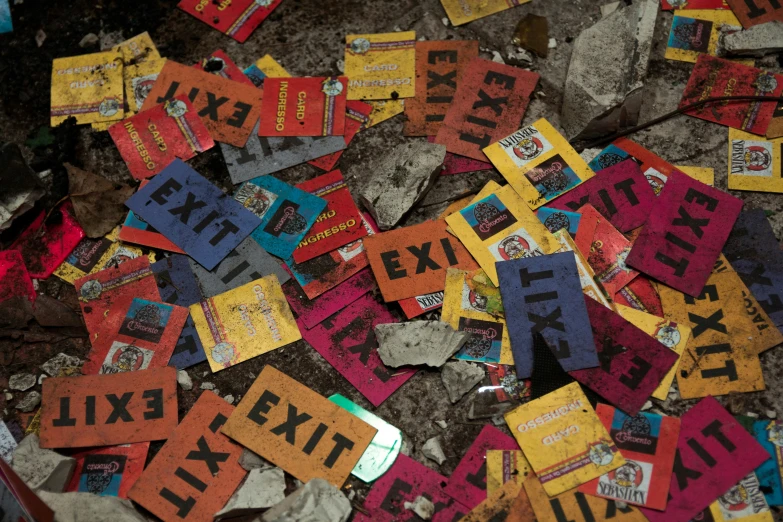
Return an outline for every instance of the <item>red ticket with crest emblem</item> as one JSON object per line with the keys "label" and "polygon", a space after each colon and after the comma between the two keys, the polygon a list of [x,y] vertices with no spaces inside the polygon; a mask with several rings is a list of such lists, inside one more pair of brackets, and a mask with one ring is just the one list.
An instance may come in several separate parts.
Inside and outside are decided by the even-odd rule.
{"label": "red ticket with crest emblem", "polygon": [[258,135],[276,137],[283,136],[324,136],[343,135],[345,130],[347,82],[347,77],[269,78],[265,80]]}
{"label": "red ticket with crest emblem", "polygon": [[241,43],[245,41],[261,22],[266,19],[283,0],[181,0],[178,5],[180,9],[190,14],[223,33]]}
{"label": "red ticket with crest emblem", "polygon": [[[640,273],[627,266],[625,261],[631,249],[632,244],[605,218],[598,213],[592,205],[586,204],[577,211],[582,215],[577,235],[579,237],[581,232],[585,233],[578,245],[589,244],[589,248],[580,249],[595,273],[596,279],[601,283],[608,294],[612,296],[632,281]],[[592,238],[587,244],[590,229],[593,229]]]}

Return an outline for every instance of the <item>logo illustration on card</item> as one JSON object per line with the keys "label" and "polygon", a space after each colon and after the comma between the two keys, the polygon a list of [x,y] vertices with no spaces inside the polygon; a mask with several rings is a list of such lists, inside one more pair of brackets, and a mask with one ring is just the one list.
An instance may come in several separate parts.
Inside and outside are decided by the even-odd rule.
{"label": "logo illustration on card", "polygon": [[169,306],[158,303],[154,303],[144,300],[136,299],[132,303],[120,328],[119,333],[125,335],[136,338],[155,343],[160,341],[169,317],[173,309]]}
{"label": "logo illustration on card", "polygon": [[697,52],[707,52],[709,47],[710,38],[713,24],[711,21],[701,20],[684,17],[675,17],[670,35],[670,38],[668,43],[669,47]]}
{"label": "logo illustration on card", "polygon": [[494,258],[499,261],[516,259],[538,255],[543,255],[539,248],[537,243],[528,235],[524,229],[519,229],[508,236],[493,244],[488,247]]}
{"label": "logo illustration on card", "polygon": [[656,453],[658,441],[658,434],[659,426],[653,426],[647,417],[640,413],[633,417],[625,417],[619,430],[613,426],[611,430],[611,436],[616,443],[619,449],[652,455]]}
{"label": "logo illustration on card", "polygon": [[266,213],[271,207],[277,199],[277,195],[257,185],[250,183],[246,183],[235,193],[235,200],[239,202],[246,208],[255,214],[258,218],[263,218]]}
{"label": "logo illustration on card", "polygon": [[679,343],[681,339],[681,335],[677,328],[677,324],[673,322],[665,322],[658,325],[654,334],[654,337],[661,343],[670,349],[674,349]]}
{"label": "logo illustration on card", "polygon": [[783,424],[777,424],[776,421],[772,421],[766,429],[769,441],[773,443],[774,445],[779,447],[783,447]]}
{"label": "logo illustration on card", "polygon": [[86,273],[89,273],[112,244],[108,239],[104,238],[94,240],[85,238],[78,244],[76,248],[67,259],[67,263]]}
{"label": "logo illustration on card", "polygon": [[115,341],[110,348],[98,374],[114,374],[142,370],[147,369],[154,353],[150,350],[127,344],[121,342]]}
{"label": "logo illustration on card", "polygon": [[493,194],[481,201],[461,211],[461,213],[465,219],[482,241],[505,229],[517,222],[516,218],[506,207],[497,196]]}
{"label": "logo illustration on card", "polygon": [[644,172],[644,175],[648,182],[651,186],[656,196],[659,195],[669,177],[662,173],[651,167]]}
{"label": "logo illustration on card", "polygon": [[570,227],[570,220],[563,212],[557,212],[552,214],[545,219],[544,224],[550,232],[554,233],[561,229],[565,228],[567,231]]}
{"label": "logo illustration on card", "polygon": [[278,238],[283,233],[291,235],[296,235],[304,232],[307,226],[307,220],[298,211],[299,205],[291,201],[286,199],[280,205],[268,223],[264,228],[264,231]]}
{"label": "logo illustration on card", "polygon": [[626,459],[626,464],[600,477],[598,484],[598,488],[597,493],[603,496],[622,500],[636,504],[645,504],[648,491],[652,475],[652,465],[648,463],[638,462]]}
{"label": "logo illustration on card", "polygon": [[741,518],[768,511],[770,510],[764,496],[760,489],[760,484],[755,473],[750,473],[737,484],[733,486],[724,494],[718,498],[718,506],[725,520]]}
{"label": "logo illustration on card", "polygon": [[95,494],[101,496],[117,496],[124,471],[127,458],[125,455],[112,455],[92,454],[86,456],[84,462],[79,481],[79,492],[85,492]]}
{"label": "logo illustration on card", "polygon": [[477,293],[473,290],[470,287],[467,283],[463,281],[461,306],[462,310],[475,310],[481,312],[487,312],[488,297]]}
{"label": "logo illustration on card", "polygon": [[81,297],[85,300],[88,301],[96,299],[99,297],[102,291],[102,286],[100,282],[96,280],[91,280],[84,283],[80,290]]}
{"label": "logo illustration on card", "polygon": [[467,356],[473,359],[481,359],[498,361],[500,357],[503,329],[503,325],[497,322],[459,317],[458,331],[467,332],[471,334],[471,336],[460,350],[457,356]]}
{"label": "logo illustration on card", "polygon": [[610,444],[606,441],[598,441],[597,443],[589,444],[588,457],[592,463],[599,467],[609,465],[614,458],[614,453]]}
{"label": "logo illustration on card", "polygon": [[158,73],[133,78],[131,81],[131,85],[134,97],[136,101],[137,107],[141,107],[152,89],[158,76]]}
{"label": "logo illustration on card", "polygon": [[770,177],[774,174],[772,166],[773,158],[773,143],[769,142],[738,140],[732,140],[731,173],[733,174]]}
{"label": "logo illustration on card", "polygon": [[556,155],[525,173],[525,176],[532,185],[540,192],[543,197],[549,196],[553,197],[578,184],[580,180],[562,157],[558,153]]}
{"label": "logo illustration on card", "polygon": [[533,125],[520,130],[509,136],[499,141],[503,149],[512,161],[518,166],[523,166],[532,160],[547,152],[553,148],[549,142]]}

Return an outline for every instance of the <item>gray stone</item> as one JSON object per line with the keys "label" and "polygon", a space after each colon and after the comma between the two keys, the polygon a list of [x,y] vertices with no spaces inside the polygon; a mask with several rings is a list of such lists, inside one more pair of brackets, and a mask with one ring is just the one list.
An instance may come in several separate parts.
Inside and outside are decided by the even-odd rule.
{"label": "gray stone", "polygon": [[281,285],[291,279],[288,274],[272,256],[268,253],[252,238],[247,237],[213,269],[209,271],[204,268],[197,262],[189,258],[190,267],[197,279],[204,298],[210,298],[271,274],[275,274]]}
{"label": "gray stone", "polygon": [[445,146],[416,140],[399,145],[384,154],[377,156],[367,163],[352,165],[348,179],[355,175],[361,176],[358,170],[374,173],[370,182],[360,194],[361,201],[371,214],[381,230],[387,230],[395,226],[414,205],[425,197],[439,175],[446,151]]}
{"label": "gray stone", "polygon": [[766,55],[783,51],[783,23],[778,21],[773,21],[754,26],[748,29],[729,33],[721,36],[719,47],[719,52],[724,55],[732,57],[736,56],[749,57],[761,57]]}
{"label": "gray stone", "polygon": [[484,378],[485,374],[484,370],[479,366],[464,361],[448,362],[443,368],[441,374],[441,378],[452,403],[456,403],[467,393]]}
{"label": "gray stone", "polygon": [[230,394],[223,397],[223,399],[229,404],[233,404],[235,400],[235,397],[232,395]]}
{"label": "gray stone", "polygon": [[74,356],[70,356],[63,353],[59,353],[50,359],[45,364],[41,365],[41,369],[46,372],[49,376],[56,377],[62,368],[71,367],[77,367],[81,365],[81,362],[79,358]]}
{"label": "gray stone", "polygon": [[376,338],[379,344],[378,352],[385,365],[394,367],[425,364],[432,367],[440,367],[461,348],[470,336],[469,333],[456,331],[447,323],[440,321],[413,321],[402,323],[379,324],[375,326]]}
{"label": "gray stone", "polygon": [[601,15],[603,19],[604,18],[613,13],[620,7],[621,1],[614,1],[600,6]]}
{"label": "gray stone", "polygon": [[40,448],[38,435],[32,434],[23,439],[13,453],[11,464],[14,470],[27,485],[32,489],[59,493],[63,491],[70,481],[76,466],[76,460],[72,458],[63,456],[51,450]]}
{"label": "gray stone", "polygon": [[189,375],[185,370],[177,370],[177,383],[181,386],[183,390],[188,391],[192,390],[193,386],[192,380]]}
{"label": "gray stone", "polygon": [[213,391],[215,390],[215,386],[213,383],[209,382],[202,382],[200,386],[201,391],[202,390],[208,390]]}
{"label": "gray stone", "polygon": [[82,48],[90,47],[95,45],[99,42],[99,38],[96,34],[92,33],[87,33],[89,34],[85,35],[79,43],[79,46]]}
{"label": "gray stone", "polygon": [[267,511],[262,518],[262,522],[346,522],[351,513],[351,505],[343,492],[325,480],[316,477],[287,497],[281,502]]}
{"label": "gray stone", "polygon": [[245,146],[240,148],[223,143],[220,144],[231,179],[235,185],[262,175],[269,174],[345,149],[346,145],[344,136],[312,137],[259,137],[257,123]]}
{"label": "gray stone", "polygon": [[413,502],[404,502],[404,508],[414,512],[419,517],[424,520],[431,520],[435,512],[435,506],[430,500],[422,496],[417,496]]}
{"label": "gray stone", "polygon": [[428,439],[422,447],[421,450],[425,457],[435,462],[439,465],[446,461],[446,457],[439,440],[439,437],[434,437],[429,439]]}
{"label": "gray stone", "polygon": [[245,448],[238,461],[240,466],[247,471],[271,467],[271,464],[255,453]]}
{"label": "gray stone", "polygon": [[581,33],[575,40],[563,95],[561,122],[568,139],[588,139],[613,133],[623,128],[637,124],[641,107],[643,88],[651,52],[654,28],[659,6],[659,0],[636,0],[633,4],[620,8]]}
{"label": "gray stone", "polygon": [[41,402],[41,393],[34,391],[27,394],[15,407],[16,409],[26,413],[32,412]]}
{"label": "gray stone", "polygon": [[146,518],[135,509],[129,500],[110,496],[99,496],[94,494],[78,492],[58,493],[39,491],[37,493],[41,500],[53,510],[55,522],[75,522],[98,521],[125,522],[148,522]]}
{"label": "gray stone", "polygon": [[102,29],[99,33],[100,46],[100,50],[103,51],[109,50],[120,44],[125,41],[125,38],[122,30],[106,32]]}
{"label": "gray stone", "polygon": [[284,473],[282,469],[276,467],[265,469],[252,469],[248,474],[244,482],[234,493],[222,510],[215,514],[215,518],[230,518],[250,514],[271,507],[285,500],[285,492],[286,486]]}
{"label": "gray stone", "polygon": [[26,391],[35,386],[37,380],[34,374],[17,374],[13,375],[9,378],[9,388],[12,390],[22,391]]}

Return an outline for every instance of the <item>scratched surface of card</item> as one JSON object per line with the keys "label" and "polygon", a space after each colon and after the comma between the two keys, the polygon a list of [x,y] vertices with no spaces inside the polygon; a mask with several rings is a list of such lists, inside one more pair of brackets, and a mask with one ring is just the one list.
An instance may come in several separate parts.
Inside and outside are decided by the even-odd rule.
{"label": "scratched surface of card", "polygon": [[166,59],[157,57],[140,62],[135,62],[129,65],[127,62],[123,69],[124,85],[128,107],[125,116],[127,116],[138,113],[141,109],[159,74],[165,64]]}
{"label": "scratched surface of card", "polygon": [[180,64],[168,59],[157,78],[142,107],[143,111],[181,94],[186,94],[214,140],[240,147],[244,146],[259,117],[261,108],[261,97],[258,90],[253,86],[234,81],[191,67]]}
{"label": "scratched surface of card", "polygon": [[26,297],[31,303],[35,301],[36,296],[36,292],[28,271],[24,263],[22,255],[19,251],[11,250],[0,252],[0,302],[16,297]]}
{"label": "scratched surface of card", "polygon": [[699,295],[743,205],[741,200],[724,192],[696,181],[675,170],[670,176],[641,233],[627,257],[627,264],[671,287],[693,296]]}
{"label": "scratched surface of card", "polygon": [[464,69],[453,100],[437,133],[435,142],[446,146],[447,151],[485,162],[489,161],[482,149],[515,131],[525,112],[531,95],[539,79],[539,75],[529,71],[479,58],[473,58]]}
{"label": "scratched surface of card", "polygon": [[[270,365],[266,365],[240,402],[222,429],[224,434],[278,466],[304,483],[317,476],[340,488],[375,436],[377,429],[295,380]],[[302,422],[290,424],[292,419]],[[287,426],[282,432],[280,426]]]}
{"label": "scratched surface of card", "polygon": [[272,274],[203,301],[190,307],[190,311],[212,372],[214,373],[280,347],[301,339],[301,335],[286,301],[276,276]]}
{"label": "scratched surface of card", "polygon": [[[308,161],[308,163],[325,171],[330,171],[334,168],[342,154],[343,149],[347,147],[358,132],[369,124],[369,119],[372,109],[372,105],[356,100],[348,100],[346,103],[345,126],[343,141],[343,147],[327,154]],[[323,140],[332,139],[336,139],[336,137],[324,137]]]}
{"label": "scratched surface of card", "polygon": [[374,483],[364,502],[363,506],[367,513],[357,512],[354,521],[359,522],[401,522],[419,519],[412,510],[405,509],[404,504],[413,501],[420,496],[431,499],[435,506],[433,522],[450,522],[460,519],[470,511],[468,508],[444,493],[442,484],[447,482],[447,478],[407,456],[401,453],[390,469]]}
{"label": "scratched surface of card", "polygon": [[627,463],[581,390],[579,383],[574,382],[551,393],[522,405],[504,415],[510,429],[549,496],[557,495],[620,467]]}
{"label": "scratched surface of card", "polygon": [[271,13],[283,0],[235,0],[215,2],[206,2],[202,0],[180,0],[177,7],[237,41],[243,43],[253,32]]}
{"label": "scratched surface of card", "polygon": [[674,14],[667,44],[665,55],[666,59],[695,63],[700,54],[717,55],[718,42],[721,35],[721,29],[726,26],[739,28],[740,23],[736,16],[729,10],[694,9],[696,8]]}
{"label": "scratched surface of card", "polygon": [[145,179],[158,174],[176,158],[187,160],[214,146],[214,142],[206,127],[196,113],[186,95],[182,94],[109,127],[109,133],[134,178]]}
{"label": "scratched surface of card", "polygon": [[452,24],[458,26],[511,8],[526,3],[531,0],[440,0]]}
{"label": "scratched surface of card", "polygon": [[[595,175],[585,162],[567,141],[547,120],[542,118],[530,125],[515,131],[483,149],[484,153],[508,182],[520,195],[531,208],[535,209],[571,190]],[[579,207],[566,207],[575,210]]]}
{"label": "scratched surface of card", "polygon": [[776,0],[724,0],[731,8],[745,29],[749,28],[756,25],[772,21],[783,21],[783,6]]}
{"label": "scratched surface of card", "polygon": [[102,496],[110,496],[122,498],[127,498],[128,492],[142,473],[146,460],[149,447],[149,442],[138,443],[92,449],[69,455],[76,460],[76,466],[72,477],[64,492],[79,492],[90,493]]}
{"label": "scratched surface of card", "polygon": [[121,373],[106,375],[87,375],[76,377],[54,377],[43,380],[40,430],[40,447],[45,448],[65,448],[103,446],[168,439],[177,424],[177,393],[176,372],[172,367],[145,370],[137,373]]}
{"label": "scratched surface of card", "polygon": [[756,440],[765,450],[770,457],[755,470],[764,492],[768,505],[778,506],[783,505],[783,483],[781,477],[781,471],[783,467],[783,420],[758,420],[753,423],[753,434]]}
{"label": "scratched surface of card", "polygon": [[349,78],[348,87],[348,100],[379,100],[409,98],[415,96],[416,70],[415,66],[416,56],[415,47],[417,34],[413,31],[375,34],[346,34],[345,57],[345,75]]}
{"label": "scratched surface of card", "polygon": [[455,500],[472,509],[478,505],[487,498],[487,477],[486,454],[487,450],[518,450],[519,446],[514,438],[507,435],[494,426],[486,425],[482,429],[478,436],[473,442],[452,473],[446,486],[443,491]]}
{"label": "scratched surface of card", "polygon": [[659,522],[691,519],[769,457],[763,447],[713,397],[706,397],[682,415],[679,440],[675,456],[675,465],[669,492],[670,497],[665,511],[642,509],[645,516],[652,522]]}
{"label": "scratched surface of card", "polygon": [[307,329],[311,329],[326,319],[344,308],[374,288],[376,283],[370,269],[362,270],[350,277],[340,284],[313,299],[308,298],[301,286],[294,278],[281,286],[290,306],[298,322]]}
{"label": "scratched surface of card", "polygon": [[72,57],[54,59],[52,65],[51,103],[50,120],[51,126],[55,127],[70,117],[76,118],[76,124],[105,122],[122,119],[124,114],[123,70],[122,54],[118,51],[112,50],[103,52]]}
{"label": "scratched surface of card", "polygon": [[599,361],[595,346],[585,341],[592,338],[590,323],[573,252],[563,252],[547,256],[526,258],[497,264],[501,293],[507,316],[514,317],[515,321],[509,321],[508,326],[518,378],[529,378],[533,372],[533,342],[532,333],[540,332],[565,371],[569,371],[598,367]]}
{"label": "scratched surface of card", "polygon": [[487,494],[490,495],[504,484],[510,481],[514,481],[521,485],[527,476],[532,470],[524,454],[521,450],[493,450],[491,449],[486,451],[486,478]]}
{"label": "scratched surface of card", "polygon": [[728,188],[732,190],[742,190],[777,193],[783,193],[783,171],[781,170],[783,138],[769,140],[765,138],[731,128],[729,132],[728,175]]}
{"label": "scratched surface of card", "polygon": [[347,77],[305,77],[303,78],[269,78],[265,80],[260,123],[258,131],[259,135],[272,137],[293,136],[332,136],[344,134]]}
{"label": "scratched surface of card", "polygon": [[403,125],[403,133],[407,136],[434,136],[439,129],[455,93],[463,69],[470,60],[478,56],[478,41],[452,40],[448,41],[419,41],[415,43],[416,57],[416,95],[405,102],[405,114],[406,120]]}
{"label": "scratched surface of card", "polygon": [[341,311],[309,330],[301,329],[303,338],[317,351],[374,405],[378,406],[416,373],[417,368],[389,368],[384,365],[378,354],[378,343],[375,336],[374,328],[377,324],[398,323],[385,305],[375,300],[372,295],[364,295]]}
{"label": "scratched surface of card", "polygon": [[549,208],[576,211],[585,204],[589,203],[620,232],[627,232],[643,225],[656,201],[656,196],[637,163],[629,159],[600,171],[601,175],[592,178],[549,204]]}
{"label": "scratched surface of card", "polygon": [[187,414],[152,460],[129,493],[129,497],[162,520],[184,520],[200,522],[212,522],[215,513],[223,507],[247,473],[238,463],[244,448],[231,442],[220,430],[235,408],[211,391],[204,391]]}
{"label": "scratched surface of card", "polygon": [[234,199],[260,219],[260,223],[251,235],[265,251],[282,259],[289,259],[295,249],[323,211],[327,204],[325,200],[281,181],[271,176],[260,176],[244,183],[234,194]]}
{"label": "scratched surface of card", "polygon": [[604,306],[585,296],[585,300],[592,329],[592,336],[600,364],[598,367],[570,372],[571,376],[595,391],[605,399],[629,415],[635,416],[679,358],[664,345]]}

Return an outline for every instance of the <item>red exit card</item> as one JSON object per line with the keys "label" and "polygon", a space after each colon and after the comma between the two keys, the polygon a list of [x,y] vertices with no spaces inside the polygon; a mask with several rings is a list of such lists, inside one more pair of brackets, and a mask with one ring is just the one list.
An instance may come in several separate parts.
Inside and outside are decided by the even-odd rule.
{"label": "red exit card", "polygon": [[[350,100],[346,102],[344,138],[346,145],[349,145],[354,137],[369,121],[369,116],[373,109],[372,105],[356,100]],[[337,163],[343,152],[341,150],[310,161],[307,163],[326,171],[332,170]]]}
{"label": "red exit card", "polygon": [[264,81],[264,95],[258,134],[262,136],[276,137],[285,136],[331,136],[344,134],[347,86],[347,77],[270,78]]}
{"label": "red exit card", "polygon": [[779,0],[724,0],[728,3],[735,15],[746,29],[756,25],[777,20],[778,21],[783,21],[783,6]]}
{"label": "red exit card", "polygon": [[475,57],[467,65],[461,77],[453,100],[436,137],[435,142],[446,146],[447,151],[485,162],[489,161],[481,149],[517,130],[527,107],[531,95],[540,77],[537,73]]}
{"label": "red exit card", "polygon": [[266,19],[273,10],[280,4],[283,0],[181,0],[178,5],[179,8],[239,42],[244,42],[262,21]]}
{"label": "red exit card", "polygon": [[227,54],[221,50],[217,50],[208,57],[193,65],[194,68],[208,72],[215,75],[252,86],[256,86],[253,83]]}
{"label": "red exit card", "polygon": [[695,297],[699,296],[727,239],[743,205],[741,200],[727,193],[704,184],[678,171],[672,171],[641,233],[635,242],[627,258],[629,265],[673,288]]}
{"label": "red exit card", "polygon": [[606,291],[610,296],[615,294],[635,279],[640,274],[628,266],[626,260],[632,246],[631,242],[594,209],[591,205],[587,204],[579,209],[581,216],[577,235],[579,239],[576,243],[582,255],[586,257],[595,274],[596,279],[601,283]]}

